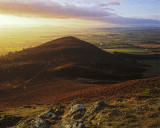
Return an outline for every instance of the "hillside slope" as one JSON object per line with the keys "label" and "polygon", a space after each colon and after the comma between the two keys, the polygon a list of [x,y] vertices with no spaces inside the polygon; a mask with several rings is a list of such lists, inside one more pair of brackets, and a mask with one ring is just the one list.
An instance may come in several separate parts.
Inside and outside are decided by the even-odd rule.
{"label": "hillside slope", "polygon": [[[50,86],[47,91],[48,91],[48,95],[43,96],[43,94],[39,95],[42,97],[36,97],[37,101],[35,99],[35,95],[32,94],[37,91],[32,88],[32,92],[30,93],[26,91],[27,96],[25,94],[15,99],[15,104],[12,102],[7,105],[12,105],[12,109],[6,110],[6,106],[0,113],[0,127],[4,128],[9,127],[18,128],[16,127],[24,128],[28,127],[33,128],[65,128],[69,127],[92,128],[105,128],[109,127],[116,128],[122,128],[126,127],[133,128],[159,128],[160,126],[160,91],[160,77],[155,78],[144,79],[140,79],[124,82],[119,84],[109,85],[99,87],[94,86],[90,87],[86,84],[80,84],[81,89],[70,92],[68,90],[72,88],[67,88],[68,93],[64,94],[59,97],[54,98],[53,95],[56,92],[51,92],[54,86]],[[77,83],[72,83],[68,81],[62,81],[68,83],[68,87],[72,84],[79,84]],[[33,99],[31,104],[26,102],[31,99]],[[41,87],[39,91],[45,89]],[[19,103],[23,106],[18,107]],[[88,89],[84,87],[87,86]]]}
{"label": "hillside slope", "polygon": [[[10,88],[1,90],[0,97],[0,108],[3,109],[10,108],[18,106],[26,105],[39,104],[52,104],[77,101],[78,102],[85,102],[83,103],[95,101],[102,99],[106,100],[123,97],[129,96],[130,97],[142,92],[145,92],[150,96],[155,95],[159,96],[159,91],[160,91],[159,87],[160,83],[160,77],[154,77],[156,78],[141,79],[133,80],[117,84],[94,84],[82,83],[78,81],[74,80],[60,79],[55,81],[51,83],[48,83],[42,82],[42,84],[31,86],[26,86],[25,88],[21,86],[14,88]],[[145,93],[142,95],[142,99],[144,95],[145,99]]]}
{"label": "hillside slope", "polygon": [[25,49],[22,51],[14,53],[11,53],[5,56],[0,58],[0,82],[9,81],[13,83],[20,83],[27,80],[32,80],[46,79],[58,77],[79,78],[101,79],[106,80],[106,79],[113,80],[125,80],[138,78],[142,76],[144,69],[141,65],[134,62],[129,61],[124,58],[119,56],[117,57],[111,54],[106,52],[91,44],[73,37],[65,37],[55,40],[51,41],[39,46],[32,48]]}

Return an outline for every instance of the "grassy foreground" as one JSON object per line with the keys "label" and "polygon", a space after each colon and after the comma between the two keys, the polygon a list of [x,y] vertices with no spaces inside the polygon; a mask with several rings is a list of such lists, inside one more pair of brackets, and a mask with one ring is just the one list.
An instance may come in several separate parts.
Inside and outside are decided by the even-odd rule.
{"label": "grassy foreground", "polygon": [[130,95],[123,96],[103,101],[102,100],[95,102],[79,102],[75,100],[74,102],[58,103],[54,105],[30,105],[12,109],[0,112],[0,127],[3,128],[9,127],[20,128],[71,128],[75,126],[79,128],[160,128],[160,87],[158,83],[156,83],[151,86],[138,93],[133,93]]}

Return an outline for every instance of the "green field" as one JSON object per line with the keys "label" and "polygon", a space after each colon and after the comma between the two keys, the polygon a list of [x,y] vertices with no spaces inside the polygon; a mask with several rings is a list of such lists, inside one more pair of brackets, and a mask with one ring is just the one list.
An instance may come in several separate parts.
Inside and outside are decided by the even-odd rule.
{"label": "green field", "polygon": [[151,50],[139,48],[116,48],[114,49],[103,49],[106,51],[111,53],[115,52],[119,52],[133,54],[144,54],[152,52]]}

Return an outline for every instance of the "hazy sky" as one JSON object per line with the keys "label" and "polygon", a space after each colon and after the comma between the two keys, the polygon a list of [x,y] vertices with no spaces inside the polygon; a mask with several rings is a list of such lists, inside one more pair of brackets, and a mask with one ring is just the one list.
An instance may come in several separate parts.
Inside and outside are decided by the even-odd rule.
{"label": "hazy sky", "polygon": [[160,26],[160,0],[0,0],[0,26],[3,27],[9,26],[7,27],[18,26],[26,26],[52,25],[56,26],[79,27],[102,27],[125,26]]}

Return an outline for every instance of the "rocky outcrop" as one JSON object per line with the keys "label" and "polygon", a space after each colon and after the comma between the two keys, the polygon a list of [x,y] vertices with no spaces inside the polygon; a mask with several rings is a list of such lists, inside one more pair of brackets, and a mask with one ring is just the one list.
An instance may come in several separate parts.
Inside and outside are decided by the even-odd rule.
{"label": "rocky outcrop", "polygon": [[[60,105],[62,107],[56,106],[45,110],[45,109],[37,111],[36,111],[27,117],[22,119],[18,124],[13,127],[16,128],[60,128],[83,128],[88,127],[88,128],[92,127],[96,127],[99,126],[103,119],[108,117],[108,119],[112,119],[112,117],[116,117],[115,118],[122,115],[122,112],[117,109],[110,108],[110,106],[106,104],[106,102],[101,100],[100,101],[90,104],[78,104],[66,106],[65,107]],[[62,114],[62,109],[65,112],[63,113]]]}
{"label": "rocky outcrop", "polygon": [[34,114],[29,116],[30,117],[24,118],[23,117],[23,121],[22,119],[15,127],[12,128],[24,128],[28,127],[33,128],[49,128],[50,126],[50,122],[49,124],[47,120],[54,120],[56,119],[56,115],[54,113],[53,109],[47,109],[47,110],[43,112],[39,111],[41,112],[32,113]]}

